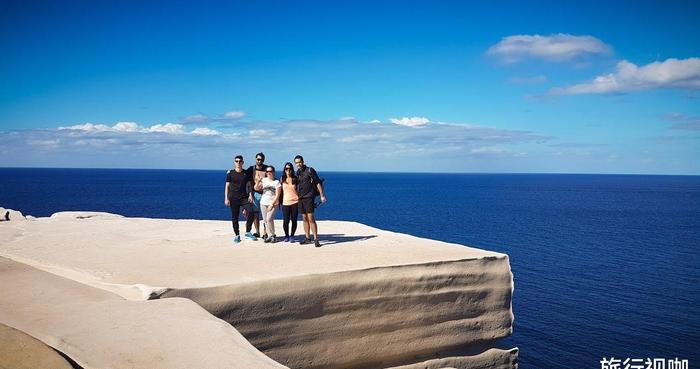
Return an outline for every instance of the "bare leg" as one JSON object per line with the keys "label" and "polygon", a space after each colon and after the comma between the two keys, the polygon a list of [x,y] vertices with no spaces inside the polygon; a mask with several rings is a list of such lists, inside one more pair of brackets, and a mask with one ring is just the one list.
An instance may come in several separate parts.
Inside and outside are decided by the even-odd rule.
{"label": "bare leg", "polygon": [[315,219],[314,214],[310,213],[309,215],[308,213],[308,217],[311,230],[314,236],[314,239],[318,239],[317,225]]}
{"label": "bare leg", "polygon": [[310,239],[310,233],[309,216],[313,214],[303,214],[303,226],[306,238],[309,239]]}

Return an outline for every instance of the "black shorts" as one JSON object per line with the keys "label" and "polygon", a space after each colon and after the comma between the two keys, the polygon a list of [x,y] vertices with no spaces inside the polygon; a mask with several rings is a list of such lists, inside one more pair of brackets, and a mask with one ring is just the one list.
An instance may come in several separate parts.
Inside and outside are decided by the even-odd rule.
{"label": "black shorts", "polygon": [[314,198],[300,198],[298,204],[299,213],[304,214],[314,213]]}
{"label": "black shorts", "polygon": [[[230,205],[233,217],[237,218],[239,213],[241,209],[246,212],[245,216],[250,217],[254,213],[254,209],[251,203],[249,202],[247,196],[242,198],[233,198],[229,199]],[[233,214],[234,212],[237,214]]]}

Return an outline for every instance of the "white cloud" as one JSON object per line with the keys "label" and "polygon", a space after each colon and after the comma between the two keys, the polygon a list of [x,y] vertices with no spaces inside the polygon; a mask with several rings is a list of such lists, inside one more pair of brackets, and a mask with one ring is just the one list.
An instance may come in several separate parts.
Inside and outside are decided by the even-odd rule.
{"label": "white cloud", "polygon": [[374,119],[370,121],[367,123],[377,124],[381,123],[381,121],[377,119]]}
{"label": "white cloud", "polygon": [[102,124],[98,124],[87,123],[65,127],[62,126],[57,129],[61,130],[79,130],[93,132],[109,131],[113,128]]}
{"label": "white cloud", "polygon": [[700,58],[676,59],[671,58],[661,62],[654,62],[640,67],[626,60],[620,61],[617,65],[617,70],[613,73],[599,76],[588,82],[567,87],[551,89],[549,93],[553,95],[598,94],[621,93],[659,88],[700,89]]}
{"label": "white cloud", "polygon": [[137,132],[141,130],[142,129],[137,123],[131,122],[119,122],[112,127],[115,131],[130,132]]}
{"label": "white cloud", "polygon": [[394,118],[390,118],[390,122],[396,124],[411,127],[416,127],[423,126],[431,122],[429,119],[424,117],[403,117],[399,119]]}
{"label": "white cloud", "polygon": [[611,52],[611,48],[600,40],[595,37],[586,35],[582,36],[578,36],[561,33],[547,36],[535,35],[516,35],[505,37],[498,43],[492,46],[487,50],[487,54],[498,58],[505,63],[514,63],[526,59],[538,59],[557,62],[572,60],[584,55],[597,54],[606,54]]}
{"label": "white cloud", "polygon": [[184,133],[183,129],[184,127],[180,124],[167,123],[165,124],[158,124],[154,125],[147,129],[148,132],[156,132],[174,134],[179,134]]}
{"label": "white cloud", "polygon": [[220,132],[216,130],[204,127],[201,127],[194,129],[191,133],[195,135],[211,136],[216,135],[221,135],[221,132]]}
{"label": "white cloud", "polygon": [[238,119],[243,118],[246,114],[245,112],[241,111],[229,111],[231,112],[226,112],[224,115],[225,118],[230,119]]}

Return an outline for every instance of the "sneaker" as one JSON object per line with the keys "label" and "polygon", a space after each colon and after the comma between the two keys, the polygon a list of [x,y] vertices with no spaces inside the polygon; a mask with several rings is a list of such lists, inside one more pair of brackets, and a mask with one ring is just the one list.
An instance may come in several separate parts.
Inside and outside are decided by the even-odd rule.
{"label": "sneaker", "polygon": [[257,238],[261,237],[260,236],[260,234],[256,232],[257,233],[253,233],[253,236]]}
{"label": "sneaker", "polygon": [[271,243],[276,243],[277,241],[276,236],[273,235],[268,238],[270,244]]}
{"label": "sneaker", "polygon": [[[262,237],[263,240],[267,241],[268,237],[269,236],[265,233]],[[256,237],[258,237],[257,235]]]}
{"label": "sneaker", "polygon": [[288,237],[284,237],[283,240],[283,242],[290,242],[290,238]]}
{"label": "sneaker", "polygon": [[241,241],[240,235],[236,235],[233,239],[233,242],[236,243],[240,243]]}
{"label": "sneaker", "polygon": [[246,232],[245,234],[245,238],[248,240],[255,241],[257,240],[257,237],[253,234],[249,233],[251,232]]}
{"label": "sneaker", "polygon": [[293,237],[289,237],[289,242],[291,243],[295,243],[297,242],[295,238],[296,237],[291,236]]}
{"label": "sneaker", "polygon": [[305,238],[305,239],[299,242],[299,243],[303,245],[304,244],[311,243],[311,240],[309,238]]}
{"label": "sneaker", "polygon": [[314,242],[314,244],[316,248],[321,247],[320,243],[319,243],[318,239],[315,239]]}

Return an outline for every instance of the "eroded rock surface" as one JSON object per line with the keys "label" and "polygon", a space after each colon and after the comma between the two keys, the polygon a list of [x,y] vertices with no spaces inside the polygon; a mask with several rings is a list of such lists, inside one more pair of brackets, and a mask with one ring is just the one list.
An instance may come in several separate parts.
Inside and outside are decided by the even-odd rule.
{"label": "eroded rock surface", "polygon": [[[261,351],[281,364],[294,368],[431,368],[446,367],[465,368],[480,367],[507,368],[516,367],[517,350],[493,349],[498,339],[511,334],[513,318],[511,304],[513,286],[508,257],[503,254],[384,231],[357,223],[328,221],[319,222],[323,247],[284,243],[243,242],[234,246],[230,222],[128,218],[101,213],[69,212],[11,226],[0,226],[0,255],[120,298],[121,303],[153,304],[188,303],[229,323]],[[465,356],[446,356],[439,353],[478,347],[481,351]],[[432,355],[433,359],[418,361],[411,358]]]}
{"label": "eroded rock surface", "polygon": [[[214,317],[192,301],[180,298],[149,301],[128,301],[110,292],[88,286],[0,257],[0,283],[3,287],[3,292],[0,296],[0,322],[27,333],[68,356],[84,369],[133,368],[165,369],[218,368],[222,369],[237,368],[243,369],[256,368],[282,369],[286,367],[275,362],[257,350],[230,325]],[[6,361],[7,357],[3,357],[0,362]]]}
{"label": "eroded rock surface", "polygon": [[24,221],[28,219],[19,211],[11,209],[7,209],[2,207],[0,207],[0,222],[9,221]]}
{"label": "eroded rock surface", "polygon": [[56,351],[44,343],[23,332],[3,324],[0,324],[0,369],[38,369],[42,368],[59,369],[73,369],[73,366],[67,361]]}

